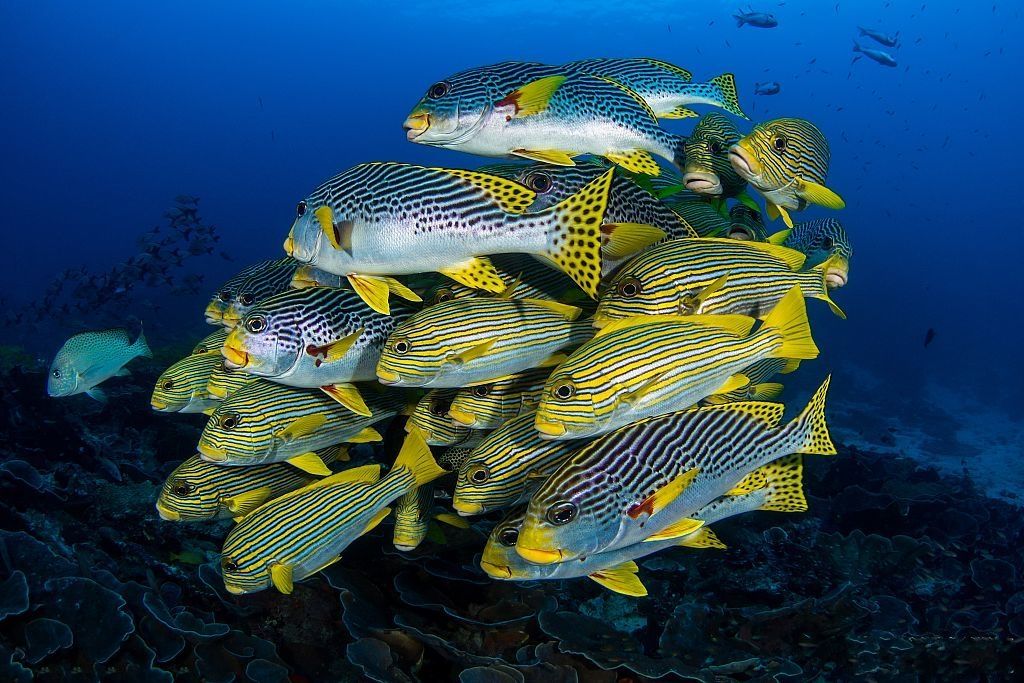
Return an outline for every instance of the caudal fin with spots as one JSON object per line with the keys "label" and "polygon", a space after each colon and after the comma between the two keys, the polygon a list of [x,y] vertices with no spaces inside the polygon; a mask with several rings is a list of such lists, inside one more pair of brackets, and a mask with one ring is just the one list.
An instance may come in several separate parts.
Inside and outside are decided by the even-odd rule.
{"label": "caudal fin with spots", "polygon": [[750,118],[744,113],[739,104],[738,95],[734,75],[731,73],[725,73],[711,79],[710,83],[718,88],[721,96],[720,104],[723,109],[737,116],[746,119]]}

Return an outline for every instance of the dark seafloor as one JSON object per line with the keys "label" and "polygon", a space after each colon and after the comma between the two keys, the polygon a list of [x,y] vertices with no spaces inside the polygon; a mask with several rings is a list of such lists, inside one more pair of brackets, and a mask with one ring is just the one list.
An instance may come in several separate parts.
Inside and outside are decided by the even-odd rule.
{"label": "dark seafloor", "polygon": [[[225,593],[215,560],[228,523],[183,525],[161,522],[152,506],[164,477],[192,451],[205,417],[156,415],[147,399],[158,372],[189,349],[184,345],[133,364],[133,377],[109,381],[111,401],[104,406],[83,397],[53,401],[44,392],[46,368],[10,348],[3,349],[0,381],[4,395],[0,474],[0,681],[287,681],[463,681],[467,683],[682,680],[719,681],[824,680],[1016,680],[1024,657],[1024,528],[1018,507],[983,495],[967,477],[949,477],[894,453],[839,447],[839,456],[804,458],[810,512],[801,514],[755,513],[716,526],[727,551],[674,549],[639,562],[650,597],[635,599],[613,594],[586,580],[517,584],[491,581],[478,569],[474,556],[483,545],[487,521],[467,530],[446,530],[446,547],[427,542],[410,555],[392,549],[389,523],[353,544],[340,562],[286,596],[271,591],[238,598]],[[883,444],[885,434],[861,436]]]}

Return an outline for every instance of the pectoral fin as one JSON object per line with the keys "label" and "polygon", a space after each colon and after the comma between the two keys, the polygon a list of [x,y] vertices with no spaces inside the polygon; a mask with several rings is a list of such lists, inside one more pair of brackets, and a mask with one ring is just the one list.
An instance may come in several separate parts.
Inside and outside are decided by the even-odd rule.
{"label": "pectoral fin", "polygon": [[754,211],[760,214],[761,208],[759,205],[748,193],[744,191],[739,194],[736,198],[740,203]]}
{"label": "pectoral fin", "polygon": [[738,373],[731,376],[713,393],[721,395],[742,389],[746,387],[750,384],[749,378],[743,374]]}
{"label": "pectoral fin", "polygon": [[270,568],[271,581],[277,590],[283,594],[290,595],[293,591],[293,583],[292,576],[293,572],[291,566],[283,563],[273,563]]}
{"label": "pectoral fin", "polygon": [[781,247],[789,237],[793,230],[788,228],[787,229],[781,230],[774,233],[767,238],[767,242]]}
{"label": "pectoral fin", "polygon": [[285,461],[297,468],[310,474],[321,476],[330,476],[332,472],[315,452],[308,452],[288,459]]}
{"label": "pectoral fin", "polygon": [[378,431],[371,427],[367,427],[348,439],[348,442],[353,443],[363,443],[383,441],[383,438]]}
{"label": "pectoral fin", "polygon": [[644,597],[649,593],[637,575],[639,569],[635,562],[631,560],[614,567],[607,568],[589,575],[592,580],[614,592],[634,597]]}
{"label": "pectoral fin", "polygon": [[367,417],[372,416],[372,412],[367,405],[354,385],[347,383],[340,383],[336,384],[322,386],[321,390],[326,394],[349,410],[359,415]]}
{"label": "pectoral fin", "polygon": [[663,540],[667,540],[692,534],[704,525],[704,521],[685,517],[669,525],[658,532],[644,539],[643,543]]}
{"label": "pectoral fin", "polygon": [[555,301],[532,298],[527,298],[522,300],[547,309],[560,315],[569,321],[573,321],[577,319],[583,310],[578,307],[565,304]]}
{"label": "pectoral fin", "polygon": [[516,149],[511,152],[512,155],[544,163],[561,166],[575,166],[572,153],[558,150],[536,150]]}
{"label": "pectoral fin", "polygon": [[482,257],[475,257],[438,271],[448,277],[468,287],[500,294],[506,289],[506,285],[489,259]]}
{"label": "pectoral fin", "polygon": [[515,110],[515,117],[520,118],[537,114],[546,110],[553,94],[567,78],[563,75],[552,75],[531,82],[515,90],[502,99],[496,102],[494,106],[498,108],[505,106],[513,106]]}
{"label": "pectoral fin", "polygon": [[376,527],[390,514],[391,510],[389,507],[385,507],[376,513],[359,535],[364,535],[370,532]]}
{"label": "pectoral fin", "polygon": [[845,208],[845,201],[835,192],[824,186],[814,182],[803,180],[800,192],[802,196],[807,202],[817,204],[824,207],[837,210]]}
{"label": "pectoral fin", "polygon": [[469,522],[460,516],[450,513],[440,513],[435,515],[435,519],[448,525],[462,529],[468,529],[470,526]]}
{"label": "pectoral fin", "polygon": [[638,252],[658,242],[667,236],[663,230],[654,226],[640,223],[608,223],[601,226],[601,233],[608,238],[602,247],[602,254],[612,260],[618,260]]}
{"label": "pectoral fin", "polygon": [[634,505],[627,510],[627,515],[632,519],[637,519],[642,514],[652,516],[667,506],[681,494],[692,482],[699,472],[701,468],[695,467],[678,475],[657,491],[639,503]]}
{"label": "pectoral fin", "polygon": [[232,513],[234,517],[243,517],[266,501],[270,496],[273,490],[268,486],[264,486],[256,489],[223,499],[222,502],[227,510]]}
{"label": "pectoral fin", "polygon": [[487,354],[495,344],[495,340],[490,340],[476,345],[459,353],[450,355],[446,358],[447,362],[457,365],[462,365],[466,363],[479,358]]}
{"label": "pectoral fin", "polygon": [[339,360],[345,356],[345,355],[363,334],[364,328],[360,327],[348,335],[323,347],[324,355],[323,362],[329,363]]}
{"label": "pectoral fin", "polygon": [[86,391],[86,395],[102,404],[106,404],[108,399],[106,393],[101,389],[97,387],[93,387],[93,388]]}
{"label": "pectoral fin", "polygon": [[326,423],[326,417],[319,414],[314,414],[298,418],[276,434],[277,438],[287,442],[313,433]]}

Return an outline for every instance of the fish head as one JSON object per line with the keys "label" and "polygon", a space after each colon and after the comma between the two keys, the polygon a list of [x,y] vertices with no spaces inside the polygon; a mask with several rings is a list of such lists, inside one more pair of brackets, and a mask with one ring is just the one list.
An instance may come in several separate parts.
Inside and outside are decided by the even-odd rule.
{"label": "fish head", "polygon": [[659,252],[657,246],[646,254],[641,254],[618,271],[608,283],[600,299],[593,318],[594,326],[600,328],[615,320],[642,315],[666,314],[675,312],[675,303],[672,299],[673,288],[668,288],[668,283],[662,282],[656,274],[662,265],[657,258],[653,260],[647,255]]}
{"label": "fish head", "polygon": [[783,245],[799,250],[807,256],[803,269],[815,268],[825,263],[826,284],[831,288],[843,287],[848,282],[850,261],[854,252],[849,237],[842,224],[838,219],[830,217],[797,223]]}
{"label": "fish head", "polygon": [[229,367],[222,361],[211,373],[206,388],[208,394],[212,397],[219,399],[224,399],[256,377],[241,370],[236,370]]}
{"label": "fish head", "polygon": [[78,393],[81,376],[74,366],[73,358],[62,350],[55,358],[50,367],[47,382],[47,392],[49,396],[54,397],[68,396]]}
{"label": "fish head", "polygon": [[228,336],[222,350],[226,367],[264,377],[280,377],[293,368],[300,356],[302,343],[300,329],[293,325],[294,318],[280,313],[269,307],[261,305],[250,310]]}
{"label": "fish head", "polygon": [[519,507],[510,512],[506,517],[496,524],[489,535],[481,557],[481,569],[491,577],[500,580],[527,580],[540,577],[546,571],[542,566],[528,563],[517,554],[516,550],[519,534],[525,515],[525,507]]}
{"label": "fish head", "polygon": [[[607,172],[608,168],[605,164],[593,161],[582,161],[573,166],[556,166],[542,163],[524,164],[507,163],[490,165],[481,170],[519,183],[536,193],[536,198],[529,208],[530,212],[542,211],[576,194],[592,181]],[[616,187],[613,180],[613,194]]]}
{"label": "fish head", "polygon": [[160,518],[169,521],[197,521],[214,519],[220,516],[222,511],[219,495],[212,483],[220,466],[206,462],[198,457],[192,457],[180,465],[164,482],[156,504]]}
{"label": "fish head", "polygon": [[259,464],[256,456],[268,449],[270,443],[264,443],[262,430],[256,431],[253,426],[259,422],[255,412],[259,409],[248,403],[248,411],[237,409],[225,401],[214,411],[203,430],[198,446],[200,457],[205,461],[223,464]]}
{"label": "fish head", "polygon": [[456,392],[454,389],[434,389],[423,396],[413,409],[408,424],[421,431],[428,445],[447,446],[458,444],[466,440],[471,430],[466,426],[459,424],[450,417],[448,413]]}
{"label": "fish head", "polygon": [[190,355],[172,365],[160,375],[155,384],[151,399],[151,406],[154,410],[162,412],[180,412],[194,401],[210,398],[206,388],[211,373],[219,361],[219,353],[215,350],[200,354]]}
{"label": "fish head", "polygon": [[427,535],[429,523],[429,508],[433,503],[433,487],[427,485],[424,492],[422,486],[410,491],[397,500],[394,507],[394,522],[393,543],[396,549],[403,551],[411,551],[420,545]]}
{"label": "fish head", "polygon": [[226,289],[222,289],[210,299],[205,310],[205,320],[208,324],[215,325],[222,325],[225,310],[232,297],[231,292]]}
{"label": "fish head", "polygon": [[728,118],[716,112],[703,116],[684,145],[685,159],[683,183],[688,190],[700,194],[715,196],[721,196],[727,187],[732,188],[743,184],[743,180],[732,166],[729,159],[729,150],[740,138],[738,130]]}
{"label": "fish head", "polygon": [[[284,244],[284,250],[291,257],[302,263],[330,274],[337,274],[340,285],[341,275],[358,271],[352,256],[351,242],[352,232],[355,223],[335,208],[329,183],[319,186],[309,197],[300,201],[296,208],[296,216]],[[361,164],[348,172],[355,173],[361,171]]]}
{"label": "fish head", "polygon": [[595,424],[600,416],[595,400],[595,393],[589,382],[585,382],[582,374],[575,372],[572,356],[547,379],[534,416],[535,426],[542,438],[549,439],[579,438],[593,434],[595,430]]}
{"label": "fish head", "polygon": [[230,593],[236,595],[248,594],[264,590],[272,586],[271,569],[271,563],[251,548],[245,547],[235,541],[236,532],[242,527],[238,526],[233,529],[224,546],[220,563],[221,571],[226,590]]}
{"label": "fish head", "polygon": [[764,242],[767,238],[767,233],[761,213],[743,204],[737,204],[731,208],[729,212],[731,223],[725,236],[729,238],[744,241]]}
{"label": "fish head", "polygon": [[440,336],[437,328],[428,313],[462,303],[469,299],[448,301],[426,309],[399,324],[386,341],[376,368],[378,380],[381,384],[408,387],[427,386],[444,377],[458,375],[463,365],[458,362],[458,354],[473,347],[475,342],[466,339]]}
{"label": "fish head", "polygon": [[445,146],[455,145],[471,137],[493,111],[493,105],[506,93],[500,88],[503,83],[510,91],[517,85],[509,85],[506,78],[492,66],[464,71],[431,84],[424,95],[409,114],[403,124],[408,140],[422,144]]}
{"label": "fish head", "polygon": [[746,136],[729,148],[729,160],[738,174],[762,193],[775,193],[774,202],[787,208],[800,208],[795,185],[802,180],[823,183],[828,167],[830,154],[828,144],[820,130],[809,121],[793,118],[780,118],[759,124]]}
{"label": "fish head", "polygon": [[493,426],[495,422],[501,422],[509,410],[507,406],[511,399],[508,393],[508,383],[492,382],[464,388],[457,391],[452,400],[447,415],[457,423],[472,428],[481,429]]}
{"label": "fish head", "polygon": [[332,274],[315,267],[308,264],[304,264],[297,269],[291,283],[291,287],[295,289],[302,289],[316,287],[339,287],[343,285],[341,276]]}
{"label": "fish head", "polygon": [[610,489],[598,481],[605,479],[602,473],[597,473],[595,481],[584,482],[584,488],[579,488],[580,477],[564,465],[554,472],[533,495],[528,504],[516,544],[516,553],[528,562],[543,565],[553,564],[587,556],[610,545],[618,531],[619,524],[614,512],[616,506],[601,497],[611,497]]}

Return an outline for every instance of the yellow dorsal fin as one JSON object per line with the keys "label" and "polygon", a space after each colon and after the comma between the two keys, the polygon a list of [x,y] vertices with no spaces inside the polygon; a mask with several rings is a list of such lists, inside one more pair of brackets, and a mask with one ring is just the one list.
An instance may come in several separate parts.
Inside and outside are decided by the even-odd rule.
{"label": "yellow dorsal fin", "polygon": [[781,335],[782,344],[770,353],[768,357],[783,358],[810,359],[816,358],[819,353],[811,334],[804,298],[799,286],[794,286],[789,291],[764,318],[764,324],[757,334],[765,333],[776,333]]}
{"label": "yellow dorsal fin", "polygon": [[328,476],[332,474],[330,469],[326,466],[321,458],[314,451],[288,458],[286,462],[301,470],[314,475],[323,476]]}
{"label": "yellow dorsal fin", "polygon": [[272,495],[272,490],[269,486],[265,486],[222,499],[223,506],[236,517],[240,516],[243,517],[266,501]]}
{"label": "yellow dorsal fin", "polygon": [[379,313],[386,315],[390,315],[389,297],[390,289],[387,282],[382,278],[364,275],[350,274],[346,277],[353,289],[370,308]]}
{"label": "yellow dorsal fin", "polygon": [[685,69],[674,64],[665,61],[652,58],[641,58],[637,61],[645,62],[659,69],[661,69],[672,74],[686,82],[692,81],[692,73]]}
{"label": "yellow dorsal fin", "polygon": [[347,439],[348,442],[353,443],[361,443],[378,442],[383,441],[383,438],[379,432],[372,427],[366,427],[353,436]]}
{"label": "yellow dorsal fin", "polygon": [[435,519],[454,527],[464,529],[468,529],[470,526],[469,522],[464,518],[455,514],[449,513],[440,513],[435,515]]}
{"label": "yellow dorsal fin", "polygon": [[520,184],[495,175],[473,171],[458,169],[437,168],[432,170],[440,171],[459,178],[471,184],[479,189],[492,201],[498,204],[501,209],[508,213],[521,214],[535,201],[537,196],[535,192]]}
{"label": "yellow dorsal fin", "polygon": [[597,78],[615,86],[631,97],[637,105],[641,107],[648,115],[651,121],[657,122],[657,115],[646,101],[630,88],[617,81],[607,77],[597,76]]}
{"label": "yellow dorsal fin", "polygon": [[701,520],[685,517],[663,528],[659,531],[644,539],[643,543],[671,539],[689,535],[698,530],[705,523]]}
{"label": "yellow dorsal fin", "polygon": [[712,529],[706,526],[703,526],[695,532],[681,538],[677,545],[684,547],[697,548],[703,548],[726,549],[726,545],[719,539]]}
{"label": "yellow dorsal fin", "polygon": [[798,453],[778,459],[759,468],[765,476],[768,494],[766,499],[759,509],[764,510],[788,512],[803,512],[808,508],[802,485],[802,458]]}
{"label": "yellow dorsal fin", "polygon": [[482,357],[488,353],[494,345],[496,340],[488,340],[455,354],[448,356],[446,360],[452,364],[460,365]]}
{"label": "yellow dorsal fin", "polygon": [[470,288],[497,293],[503,292],[507,286],[489,259],[482,257],[474,257],[462,262],[440,270],[442,274]]}
{"label": "yellow dorsal fin", "polygon": [[840,196],[830,189],[820,184],[811,181],[803,180],[798,184],[800,196],[808,202],[828,208],[838,210],[845,208],[845,202]]}
{"label": "yellow dorsal fin", "polygon": [[380,479],[382,466],[379,464],[371,464],[347,469],[315,482],[307,486],[306,489],[344,483],[366,483],[371,484],[376,482]]}
{"label": "yellow dorsal fin", "polygon": [[607,240],[602,247],[602,255],[613,260],[619,260],[636,253],[658,242],[667,236],[664,230],[651,225],[640,223],[605,223],[601,228],[602,234],[606,236]]}
{"label": "yellow dorsal fin", "polygon": [[359,536],[364,535],[370,532],[377,526],[391,513],[391,507],[385,507],[376,513],[360,533]]}
{"label": "yellow dorsal fin", "polygon": [[786,247],[766,242],[746,241],[739,241],[728,238],[702,238],[702,241],[711,242],[731,246],[735,248],[756,250],[764,253],[784,263],[790,270],[797,271],[801,268],[806,259],[806,255],[799,251]]}
{"label": "yellow dorsal fin", "polygon": [[697,112],[682,105],[680,105],[669,111],[658,114],[659,119],[681,119],[698,117],[700,115]]}
{"label": "yellow dorsal fin", "polygon": [[792,232],[792,228],[787,228],[774,233],[767,238],[767,242],[775,245],[782,246],[789,237]]}
{"label": "yellow dorsal fin", "polygon": [[666,507],[682,493],[692,482],[701,469],[696,467],[679,474],[657,491],[639,503],[635,504],[627,510],[627,514],[631,519],[636,519],[642,515],[653,516]]}
{"label": "yellow dorsal fin", "polygon": [[277,433],[277,437],[284,441],[291,441],[313,433],[327,422],[326,417],[321,414],[311,414],[296,419]]}
{"label": "yellow dorsal fin", "polygon": [[417,429],[408,432],[400,451],[395,461],[392,471],[404,468],[409,470],[415,479],[415,486],[421,486],[449,473],[448,471],[438,465],[432,455],[429,447],[425,440],[421,430]]}
{"label": "yellow dorsal fin", "polygon": [[270,567],[270,577],[273,585],[280,593],[288,595],[292,593],[294,588],[292,577],[293,574],[291,566],[283,563],[274,562]]}
{"label": "yellow dorsal fin", "polygon": [[514,117],[520,118],[537,114],[546,110],[552,96],[567,78],[563,75],[552,75],[535,80],[511,92],[504,98],[495,103],[495,108],[506,106],[514,107]]}
{"label": "yellow dorsal fin", "polygon": [[758,401],[736,401],[715,406],[715,409],[740,413],[761,423],[768,429],[776,428],[781,423],[785,408],[784,404],[778,403],[769,403]]}
{"label": "yellow dorsal fin", "polygon": [[599,338],[614,332],[633,328],[644,325],[659,324],[691,324],[720,329],[741,336],[747,335],[756,323],[756,319],[741,315],[733,314],[711,315],[689,315],[660,314],[656,315],[640,315],[627,318],[616,319],[602,327],[597,332],[594,338]]}
{"label": "yellow dorsal fin", "polygon": [[372,412],[363,399],[355,386],[349,383],[340,383],[321,387],[322,391],[347,409],[359,415],[367,417],[372,416]]}
{"label": "yellow dorsal fin", "polygon": [[571,152],[556,150],[538,150],[516,149],[511,152],[512,155],[531,160],[561,166],[575,166],[573,158],[576,154]]}
{"label": "yellow dorsal fin", "polygon": [[569,321],[577,320],[582,310],[578,307],[554,301],[532,298],[525,298],[521,300],[545,308],[563,317]]}
{"label": "yellow dorsal fin", "polygon": [[661,170],[653,156],[645,150],[637,149],[629,150],[609,152],[605,152],[603,156],[619,166],[631,172],[651,176],[660,176]]}
{"label": "yellow dorsal fin", "polygon": [[644,597],[649,593],[637,575],[639,569],[634,561],[630,560],[619,565],[598,571],[588,575],[591,579],[606,588],[614,592],[634,597]]}

